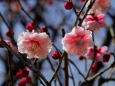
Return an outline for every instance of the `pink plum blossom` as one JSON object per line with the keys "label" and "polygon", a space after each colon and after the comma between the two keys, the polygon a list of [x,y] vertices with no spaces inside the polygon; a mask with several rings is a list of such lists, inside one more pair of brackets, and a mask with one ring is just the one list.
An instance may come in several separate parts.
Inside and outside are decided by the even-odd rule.
{"label": "pink plum blossom", "polygon": [[90,40],[91,36],[91,31],[87,30],[85,30],[81,27],[77,26],[78,27],[74,27],[72,31],[72,32],[65,34],[64,38],[62,40],[63,49],[69,54],[72,55],[72,54],[83,55],[87,52],[88,47],[93,44],[92,40]]}
{"label": "pink plum blossom", "polygon": [[49,37],[46,33],[42,33],[32,32],[33,33],[29,32],[24,32],[20,34],[17,41],[18,49],[20,53],[26,53],[27,54],[27,58],[39,58],[43,59],[46,58],[51,50],[52,46],[52,43]]}
{"label": "pink plum blossom", "polygon": [[104,22],[105,15],[103,14],[94,15],[96,14],[92,15],[88,15],[85,19],[83,23],[83,25],[85,28],[86,29],[94,31],[95,30],[99,30],[99,29],[104,27],[105,25],[105,20]]}
{"label": "pink plum blossom", "polygon": [[[103,61],[103,57],[106,52],[108,48],[107,46],[102,46],[104,47],[99,48],[101,47],[96,47],[96,55],[95,60],[96,62]],[[94,47],[90,47],[88,50],[88,51],[85,56],[89,59],[92,60],[94,56]]]}
{"label": "pink plum blossom", "polygon": [[[108,7],[109,9],[111,2],[110,4],[110,0],[95,0],[95,2],[92,7],[90,11],[92,13],[101,13],[102,11],[106,11],[107,9]],[[91,0],[89,0],[87,6],[89,5]]]}

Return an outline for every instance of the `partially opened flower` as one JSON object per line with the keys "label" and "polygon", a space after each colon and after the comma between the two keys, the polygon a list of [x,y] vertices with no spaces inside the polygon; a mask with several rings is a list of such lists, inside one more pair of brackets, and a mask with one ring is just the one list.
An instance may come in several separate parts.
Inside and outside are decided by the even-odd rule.
{"label": "partially opened flower", "polygon": [[[90,12],[97,13],[101,13],[102,11],[106,11],[108,7],[109,9],[110,5],[110,0],[95,0],[95,2],[92,7],[90,11]],[[89,5],[91,0],[89,0],[87,5]]]}
{"label": "partially opened flower", "polygon": [[28,32],[24,32],[20,34],[17,42],[19,52],[22,53],[26,53],[27,54],[27,58],[39,58],[43,59],[46,58],[51,50],[52,46],[52,43],[49,37],[46,33],[38,33],[34,32],[32,33]]}
{"label": "partially opened flower", "polygon": [[87,51],[88,47],[93,44],[92,40],[90,40],[91,36],[91,31],[87,30],[85,30],[81,27],[77,27],[79,26],[75,27],[74,27],[71,33],[65,34],[64,38],[62,40],[63,48],[68,54],[72,55],[73,54],[84,55]]}
{"label": "partially opened flower", "polygon": [[96,55],[94,60],[97,62],[102,61],[103,61],[103,57],[106,52],[108,48],[109,47],[104,46],[103,47],[99,48],[101,47],[96,47],[96,51],[95,49],[94,51],[94,47],[91,47],[89,48],[87,54],[86,52],[86,57],[91,60],[93,60],[94,56],[94,52],[95,50]]}
{"label": "partially opened flower", "polygon": [[83,23],[83,25],[85,28],[86,29],[94,31],[95,30],[99,30],[99,29],[104,27],[105,25],[105,20],[104,22],[105,15],[103,14],[94,15],[96,14],[92,15],[88,15],[85,19]]}

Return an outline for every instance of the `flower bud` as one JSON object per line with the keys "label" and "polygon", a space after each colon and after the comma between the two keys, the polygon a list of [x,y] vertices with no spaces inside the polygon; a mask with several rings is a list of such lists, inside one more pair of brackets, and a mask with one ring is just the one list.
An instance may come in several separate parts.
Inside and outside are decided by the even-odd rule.
{"label": "flower bud", "polygon": [[27,83],[31,83],[31,77],[29,76],[27,76],[22,79],[22,80]]}
{"label": "flower bud", "polygon": [[84,2],[86,0],[81,0],[79,1]]}
{"label": "flower bud", "polygon": [[35,28],[34,21],[29,22],[26,26],[26,30],[30,32],[32,32]]}
{"label": "flower bud", "polygon": [[17,73],[16,72],[16,77],[19,78],[25,77],[28,76],[29,72],[28,68],[23,68],[25,69],[19,69]]}
{"label": "flower bud", "polygon": [[78,56],[79,61],[80,60],[82,60],[86,57],[82,56]]}
{"label": "flower bud", "polygon": [[26,86],[26,82],[22,80],[22,82],[21,80],[18,84],[18,86]]}
{"label": "flower bud", "polygon": [[111,54],[111,52],[108,52],[108,54],[104,54],[103,58],[103,62],[108,62],[110,58]]}
{"label": "flower bud", "polygon": [[49,33],[46,26],[41,26],[38,32],[42,33],[40,32],[46,32],[48,36],[49,34]]}
{"label": "flower bud", "polygon": [[66,1],[64,5],[65,9],[69,10],[72,9],[72,5],[73,7],[72,2],[73,1],[67,1],[67,3]]}
{"label": "flower bud", "polygon": [[60,59],[61,57],[61,52],[57,51],[53,51],[55,52],[52,52],[52,58],[55,59]]}
{"label": "flower bud", "polygon": [[14,35],[14,31],[12,29],[8,29],[7,33],[6,31],[6,36],[10,38],[12,38]]}
{"label": "flower bud", "polygon": [[94,64],[92,65],[90,70],[94,72],[97,72],[98,69],[96,64]]}

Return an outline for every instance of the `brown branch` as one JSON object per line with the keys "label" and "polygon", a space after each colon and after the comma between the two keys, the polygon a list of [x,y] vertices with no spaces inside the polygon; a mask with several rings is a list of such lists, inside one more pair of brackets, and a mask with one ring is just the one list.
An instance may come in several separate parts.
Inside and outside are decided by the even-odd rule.
{"label": "brown branch", "polygon": [[100,77],[99,81],[98,86],[102,86],[102,84],[103,84],[110,81],[115,81],[115,78],[106,78]]}
{"label": "brown branch", "polygon": [[47,86],[51,86],[50,85],[49,83],[41,73],[41,72],[37,70],[37,68],[33,65],[30,66],[28,62],[27,62],[22,58],[21,54],[17,53],[10,48],[6,43],[7,42],[0,42],[0,45],[4,46],[6,48],[10,51],[10,53],[14,54],[22,63],[23,65],[28,67],[29,68],[34,72],[35,72],[35,74],[39,76],[45,83]]}
{"label": "brown branch", "polygon": [[9,50],[6,49],[6,50],[8,54],[8,62],[9,68],[10,80],[11,81],[10,86],[13,86],[13,79],[12,66],[12,61],[11,63],[12,59],[12,56]]}
{"label": "brown branch", "polygon": [[65,51],[64,62],[64,69],[65,79],[64,83],[66,84],[63,86],[68,86],[69,82],[68,75],[68,56],[66,52]]}
{"label": "brown branch", "polygon": [[111,68],[115,66],[115,62],[112,63],[112,64],[103,70],[88,78],[83,82],[80,84],[80,86],[84,86],[84,84],[89,82],[93,80],[99,76],[107,71]]}

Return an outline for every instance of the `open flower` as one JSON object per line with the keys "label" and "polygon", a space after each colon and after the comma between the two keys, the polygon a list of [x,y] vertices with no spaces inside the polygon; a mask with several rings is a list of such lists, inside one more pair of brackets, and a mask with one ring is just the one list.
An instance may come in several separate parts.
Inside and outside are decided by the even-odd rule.
{"label": "open flower", "polygon": [[104,27],[105,26],[105,22],[104,19],[105,15],[103,14],[94,15],[96,14],[92,15],[88,15],[85,19],[83,23],[83,25],[85,28],[86,29],[94,31],[95,30],[99,30],[99,29]]}
{"label": "open flower", "polygon": [[52,46],[52,43],[49,37],[46,33],[37,33],[33,32],[33,33],[28,32],[24,32],[20,34],[17,42],[19,52],[22,53],[26,53],[27,54],[27,58],[39,58],[43,59],[46,58],[51,50]]}
{"label": "open flower", "polygon": [[87,30],[85,30],[81,27],[77,26],[78,27],[74,27],[72,31],[73,32],[71,32],[67,34],[65,34],[64,38],[62,40],[63,48],[68,54],[72,55],[73,54],[84,55],[86,53],[89,46],[92,45],[93,41],[92,43],[92,40],[90,40],[91,36],[91,31]]}
{"label": "open flower", "polygon": [[[96,47],[96,55],[94,60],[97,62],[102,61],[103,61],[103,57],[105,54],[108,48],[109,47],[104,46],[103,47],[99,48],[101,47]],[[93,59],[94,55],[94,47],[90,47],[88,50],[87,54],[86,52],[86,57],[91,60]]]}

